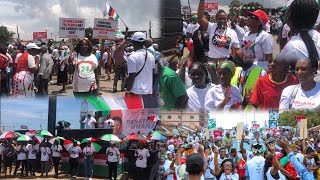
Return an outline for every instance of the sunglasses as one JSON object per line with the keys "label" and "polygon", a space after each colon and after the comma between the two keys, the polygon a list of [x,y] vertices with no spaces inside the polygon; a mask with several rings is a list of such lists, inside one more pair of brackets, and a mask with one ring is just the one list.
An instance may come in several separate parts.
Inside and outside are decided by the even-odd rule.
{"label": "sunglasses", "polygon": [[223,164],[224,167],[232,167],[232,164]]}

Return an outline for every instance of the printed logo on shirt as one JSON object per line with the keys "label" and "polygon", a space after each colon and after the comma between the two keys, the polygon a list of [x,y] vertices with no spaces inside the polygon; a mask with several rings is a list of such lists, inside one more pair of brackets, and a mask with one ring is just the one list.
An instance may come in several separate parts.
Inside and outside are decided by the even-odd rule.
{"label": "printed logo on shirt", "polygon": [[297,101],[293,101],[294,106],[298,107],[311,108],[315,108],[316,104],[313,102],[307,102]]}
{"label": "printed logo on shirt", "polygon": [[214,34],[212,38],[212,43],[213,45],[218,47],[221,48],[229,49],[231,42],[231,38],[229,36],[223,35]]}
{"label": "printed logo on shirt", "polygon": [[139,160],[142,160],[143,158],[140,154],[138,157]]}
{"label": "printed logo on shirt", "polygon": [[255,59],[255,52],[254,47],[255,49],[255,43],[256,45],[255,41],[248,40],[250,41],[244,41],[242,45],[242,49],[244,56],[244,60],[249,59]]}
{"label": "printed logo on shirt", "polygon": [[71,151],[71,154],[75,154],[75,151]]}
{"label": "printed logo on shirt", "polygon": [[45,152],[43,152],[43,156],[46,156],[48,154]]}
{"label": "printed logo on shirt", "polygon": [[113,156],[113,152],[109,152],[109,156]]}

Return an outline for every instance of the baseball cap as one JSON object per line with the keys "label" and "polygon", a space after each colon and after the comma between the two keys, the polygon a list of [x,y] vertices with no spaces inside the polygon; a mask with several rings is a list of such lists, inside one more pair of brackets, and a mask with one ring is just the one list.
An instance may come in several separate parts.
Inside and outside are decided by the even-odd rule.
{"label": "baseball cap", "polygon": [[311,137],[310,142],[314,142],[314,139],[312,138]]}
{"label": "baseball cap", "polygon": [[259,19],[262,23],[264,26],[268,21],[268,15],[263,11],[259,9],[260,10],[257,10],[253,12],[248,11],[246,12],[247,16],[253,15],[259,18]]}
{"label": "baseball cap", "polygon": [[34,43],[30,43],[25,47],[28,49],[41,49]]}
{"label": "baseball cap", "polygon": [[146,37],[144,33],[140,32],[135,32],[132,37],[132,41],[140,42],[144,42],[146,39]]}
{"label": "baseball cap", "polygon": [[203,155],[202,155],[198,153],[192,153],[194,154],[190,154],[186,159],[186,171],[190,174],[200,174],[203,169],[204,165],[204,160]]}
{"label": "baseball cap", "polygon": [[198,18],[198,16],[197,15],[193,15],[191,18],[194,20]]}

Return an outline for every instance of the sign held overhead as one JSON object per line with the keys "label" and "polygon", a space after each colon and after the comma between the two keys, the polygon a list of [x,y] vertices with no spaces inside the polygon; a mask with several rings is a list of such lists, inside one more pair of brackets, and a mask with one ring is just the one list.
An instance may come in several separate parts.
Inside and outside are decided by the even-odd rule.
{"label": "sign held overhead", "polygon": [[105,19],[95,18],[94,21],[94,25],[92,37],[94,39],[114,40],[116,40],[116,34],[118,26],[118,21],[113,20],[109,19]]}
{"label": "sign held overhead", "polygon": [[85,36],[85,19],[73,18],[59,18],[59,38],[84,38]]}

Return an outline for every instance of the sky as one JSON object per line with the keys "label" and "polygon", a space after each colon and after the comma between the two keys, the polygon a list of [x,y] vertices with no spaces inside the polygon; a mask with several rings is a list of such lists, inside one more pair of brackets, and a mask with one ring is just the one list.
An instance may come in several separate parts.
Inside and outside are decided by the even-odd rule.
{"label": "sky", "polygon": [[[48,98],[33,98],[19,99],[5,98],[1,98],[1,115],[0,128],[5,131],[12,130],[20,130],[21,125],[25,125],[31,130],[47,129],[48,115]],[[70,122],[72,129],[80,129],[80,122],[79,124],[80,117],[80,112],[81,100],[77,100],[72,96],[58,96],[57,101],[57,110],[56,121],[64,120]],[[88,108],[89,112],[93,110],[93,108],[89,106]]]}
{"label": "sky", "polygon": [[[0,25],[7,26],[9,30],[16,32],[16,26],[19,26],[20,39],[32,39],[32,32],[36,32],[48,30],[48,37],[51,38],[51,32],[54,39],[57,34],[58,36],[59,24],[59,17],[70,18],[86,18],[86,27],[92,27],[94,18],[102,18],[102,13],[106,8],[106,3],[113,7],[118,14],[129,28],[129,31],[141,31],[149,29],[149,21],[152,21],[152,37],[160,37],[160,21],[159,17],[160,11],[160,0],[129,0],[119,0],[0,0]],[[119,29],[124,32],[125,28],[122,22],[119,21]]]}
{"label": "sky", "polygon": [[[269,7],[273,8],[277,7],[281,7],[285,4],[286,0],[238,0],[242,3],[257,2],[261,4],[266,8],[270,8]],[[206,2],[217,2],[222,6],[228,6],[232,0],[206,0]],[[198,7],[199,1],[200,0],[189,0],[190,2],[191,7],[192,11],[196,11]],[[181,0],[182,7],[183,6],[188,6],[188,0]]]}

